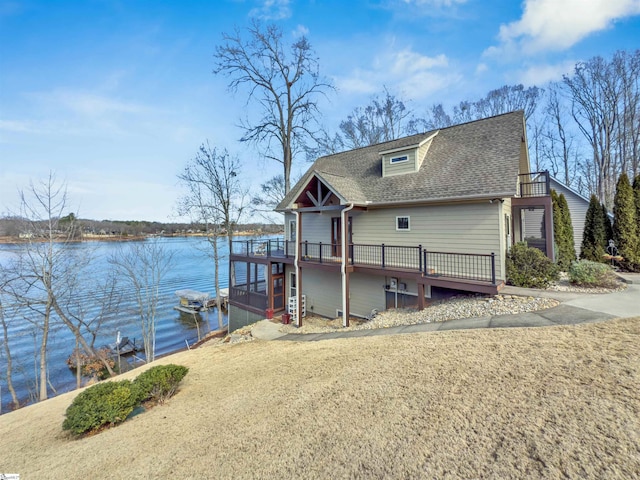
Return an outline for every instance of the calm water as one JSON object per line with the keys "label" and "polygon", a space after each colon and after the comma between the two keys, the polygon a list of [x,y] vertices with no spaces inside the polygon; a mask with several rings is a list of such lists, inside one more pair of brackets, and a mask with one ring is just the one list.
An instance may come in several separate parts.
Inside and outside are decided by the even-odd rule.
{"label": "calm water", "polygon": [[[186,341],[190,345],[198,340],[198,331],[192,315],[182,313],[172,308],[179,303],[174,291],[187,288],[207,292],[214,296],[214,264],[208,254],[212,250],[204,238],[158,238],[165,249],[174,253],[173,267],[162,279],[160,287],[160,299],[157,312],[156,356],[186,348]],[[28,400],[30,392],[34,392],[34,348],[39,348],[39,337],[31,324],[23,318],[29,315],[34,319],[38,316],[23,310],[9,318],[9,340],[13,361],[13,381],[21,401]],[[75,388],[75,373],[67,367],[66,361],[75,347],[75,340],[67,328],[57,324],[50,334],[48,351],[49,377],[58,394]],[[113,315],[102,327],[95,345],[100,346],[114,341],[118,330],[125,336],[136,339],[136,343],[143,344],[138,321],[132,311],[134,291],[123,283],[119,290],[123,296],[117,315]],[[78,255],[91,255],[91,276],[100,276],[100,272],[107,272],[109,268],[107,258],[120,247],[128,248],[128,242],[84,242],[68,247],[76,250]],[[86,303],[89,314],[96,312],[99,304],[89,277],[83,284],[84,290],[77,293]],[[0,355],[0,382],[2,397],[2,412],[6,412],[11,399],[6,384],[6,361],[3,351]],[[199,315],[201,335],[217,328],[218,314],[216,308]],[[224,237],[219,243],[221,253],[225,256],[220,263],[220,288],[228,288],[228,252],[227,241]],[[21,248],[13,245],[0,245],[0,264],[5,262]],[[50,390],[50,396],[55,396],[54,392]],[[12,314],[6,311],[5,317]],[[9,303],[4,299],[5,306]]]}

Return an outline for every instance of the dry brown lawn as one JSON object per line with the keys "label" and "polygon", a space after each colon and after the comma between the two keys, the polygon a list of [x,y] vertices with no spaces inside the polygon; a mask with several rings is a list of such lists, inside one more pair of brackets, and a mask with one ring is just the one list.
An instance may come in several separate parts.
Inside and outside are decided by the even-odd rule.
{"label": "dry brown lawn", "polygon": [[458,331],[334,340],[309,343],[274,341],[201,348],[162,359],[156,363],[178,363],[191,368],[178,395],[169,401],[99,435],[73,440],[60,430],[64,414],[74,392],[0,417],[0,472],[20,473],[22,479],[157,478],[501,478],[639,478],[640,466],[640,318],[585,325],[527,329]]}

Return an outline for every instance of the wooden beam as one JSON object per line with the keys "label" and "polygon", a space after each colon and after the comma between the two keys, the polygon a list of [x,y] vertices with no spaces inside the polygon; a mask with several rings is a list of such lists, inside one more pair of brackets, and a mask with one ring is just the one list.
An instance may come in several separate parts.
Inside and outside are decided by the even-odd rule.
{"label": "wooden beam", "polygon": [[345,206],[343,205],[328,205],[328,206],[306,207],[298,208],[297,211],[302,212],[311,212],[332,211],[339,211],[345,208]]}
{"label": "wooden beam", "polygon": [[320,204],[321,206],[325,205],[328,200],[331,196],[332,195],[332,191],[330,189],[325,196],[321,201]]}
{"label": "wooden beam", "polygon": [[306,194],[312,202],[316,207],[320,207],[319,201],[314,198],[310,191],[306,191]]}

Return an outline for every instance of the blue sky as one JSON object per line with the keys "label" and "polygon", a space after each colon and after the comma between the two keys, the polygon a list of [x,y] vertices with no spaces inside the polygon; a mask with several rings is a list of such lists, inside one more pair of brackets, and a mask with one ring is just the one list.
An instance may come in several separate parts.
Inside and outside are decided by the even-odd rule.
{"label": "blue sky", "polygon": [[[418,115],[434,102],[450,106],[466,99],[473,100],[505,84],[543,85],[550,80],[559,80],[578,61],[640,47],[640,0],[385,0],[351,1],[241,0],[194,1],[130,0],[0,0],[0,214],[17,210],[17,190],[53,171],[67,183],[72,210],[84,218],[172,221],[180,188],[175,178],[203,141],[228,149],[241,158],[247,183],[253,188],[279,172],[282,165],[262,160],[259,151],[238,142],[241,132],[237,125],[245,110],[245,97],[227,92],[227,78],[213,76],[213,52],[223,33],[246,27],[253,18],[278,23],[289,40],[305,33],[318,55],[322,74],[333,81],[337,91],[321,102],[322,122],[331,130],[355,107],[367,103],[372,94],[380,93],[384,86],[407,100]],[[306,169],[309,165],[300,157],[296,169]]]}

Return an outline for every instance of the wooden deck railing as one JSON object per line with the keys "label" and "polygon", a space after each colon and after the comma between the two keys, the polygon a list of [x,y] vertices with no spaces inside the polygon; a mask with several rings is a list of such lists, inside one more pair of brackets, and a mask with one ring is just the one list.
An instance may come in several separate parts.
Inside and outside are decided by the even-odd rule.
{"label": "wooden deck railing", "polygon": [[521,174],[518,176],[519,192],[520,197],[534,197],[547,196],[551,194],[549,171],[543,171],[541,172],[534,172],[526,174]]}

